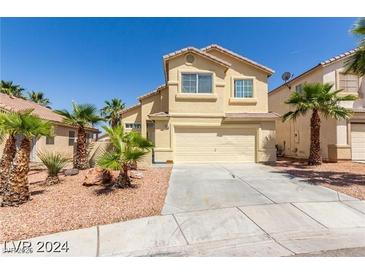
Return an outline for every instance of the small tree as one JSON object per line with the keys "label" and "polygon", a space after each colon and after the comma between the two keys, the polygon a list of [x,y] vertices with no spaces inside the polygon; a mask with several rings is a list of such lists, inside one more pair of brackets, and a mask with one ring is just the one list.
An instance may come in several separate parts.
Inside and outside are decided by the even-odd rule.
{"label": "small tree", "polygon": [[23,95],[24,87],[23,89],[20,85],[16,85],[11,81],[7,81],[1,80],[0,85],[0,92],[6,94],[10,96],[22,98],[24,99],[25,98]]}
{"label": "small tree", "polygon": [[118,98],[114,98],[110,101],[105,101],[105,105],[101,110],[101,116],[105,118],[108,122],[111,127],[116,127],[114,126],[120,125],[121,119],[121,113],[124,108],[125,108],[125,104],[119,99]]}
{"label": "small tree", "polygon": [[308,165],[320,165],[322,161],[320,151],[320,112],[326,117],[331,117],[337,119],[347,119],[351,116],[352,111],[339,105],[340,101],[352,101],[357,99],[357,97],[352,95],[342,96],[338,96],[341,90],[331,91],[333,85],[317,83],[309,83],[304,85],[302,92],[294,92],[285,103],[293,106],[297,109],[290,111],[283,116],[283,121],[290,119],[295,119],[301,115],[306,115],[310,110],[312,113],[310,123],[310,153],[308,161]]}
{"label": "small tree", "polygon": [[2,142],[5,142],[4,147],[0,161],[0,195],[4,194],[6,183],[8,179],[11,166],[15,156],[16,152],[16,135],[20,133],[21,127],[21,121],[20,117],[23,113],[10,112],[8,113],[0,113],[0,133],[2,136]]}
{"label": "small tree", "polygon": [[31,91],[32,92],[28,92],[28,98],[29,100],[46,107],[49,107],[50,103],[50,100],[47,98],[45,96],[43,92],[39,92]]}
{"label": "small tree", "polygon": [[151,142],[144,138],[137,132],[130,132],[126,133],[122,126],[117,126],[113,128],[109,127],[103,127],[110,139],[111,145],[111,149],[105,152],[99,159],[97,163],[100,167],[108,169],[116,170],[120,171],[116,181],[115,186],[120,188],[131,187],[131,180],[128,173],[129,168],[131,163],[138,161],[151,150],[153,146]]}
{"label": "small tree", "polygon": [[42,120],[38,116],[31,114],[32,110],[18,113],[19,121],[16,126],[17,128],[17,132],[21,135],[22,139],[19,148],[16,153],[10,169],[9,177],[5,185],[5,189],[3,197],[2,205],[12,206],[14,205],[18,205],[27,201],[30,199],[30,195],[28,177],[30,158],[31,146],[32,138],[37,138],[41,136],[50,136],[52,133],[52,125],[47,121]]}
{"label": "small tree", "polygon": [[94,125],[103,120],[100,116],[97,115],[97,110],[94,105],[86,104],[80,104],[72,103],[72,113],[67,110],[56,110],[55,112],[63,116],[64,116],[64,122],[70,125],[78,127],[77,137],[76,152],[74,164],[74,168],[81,169],[85,169],[89,168],[88,153],[87,148],[86,127]]}
{"label": "small tree", "polygon": [[351,31],[355,35],[359,36],[360,40],[359,45],[359,47],[355,53],[350,57],[346,63],[347,69],[346,67],[346,72],[349,73],[353,73],[360,76],[360,77],[365,75],[365,17],[363,17],[358,20]]}
{"label": "small tree", "polygon": [[44,165],[46,166],[48,171],[48,175],[45,181],[46,184],[49,185],[58,184],[60,181],[58,175],[60,171],[64,168],[69,161],[68,157],[64,157],[61,153],[55,152],[40,152],[39,151],[38,156]]}

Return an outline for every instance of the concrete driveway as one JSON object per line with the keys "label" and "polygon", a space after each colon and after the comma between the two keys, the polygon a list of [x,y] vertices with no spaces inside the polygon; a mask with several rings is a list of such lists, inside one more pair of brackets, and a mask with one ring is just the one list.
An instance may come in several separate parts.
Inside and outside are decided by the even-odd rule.
{"label": "concrete driveway", "polygon": [[341,250],[331,253],[342,257],[348,249],[352,255],[365,247],[365,202],[323,187],[311,185],[282,173],[271,167],[259,164],[202,164],[198,165],[174,165],[162,216],[156,216],[50,235],[33,239],[31,241],[70,241],[70,252],[66,254],[32,254],[36,255],[123,256],[281,256],[324,254],[329,250]]}

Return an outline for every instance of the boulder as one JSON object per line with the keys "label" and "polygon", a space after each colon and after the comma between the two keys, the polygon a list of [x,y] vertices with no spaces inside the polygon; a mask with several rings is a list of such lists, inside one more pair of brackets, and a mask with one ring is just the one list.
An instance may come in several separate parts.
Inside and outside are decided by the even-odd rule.
{"label": "boulder", "polygon": [[67,169],[64,171],[64,175],[67,176],[73,176],[78,174],[79,173],[79,169],[73,168],[69,169]]}

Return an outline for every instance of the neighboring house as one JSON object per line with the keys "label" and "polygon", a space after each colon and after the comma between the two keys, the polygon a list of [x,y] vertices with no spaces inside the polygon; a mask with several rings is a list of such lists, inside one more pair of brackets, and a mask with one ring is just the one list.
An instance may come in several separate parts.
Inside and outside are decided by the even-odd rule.
{"label": "neighboring house", "polygon": [[[74,144],[76,143],[77,133],[77,128],[71,126],[63,123],[63,117],[57,114],[50,109],[30,101],[15,97],[11,97],[7,95],[0,93],[0,111],[16,111],[14,112],[25,110],[33,109],[32,113],[43,119],[48,120],[54,125],[54,136],[50,137],[41,137],[37,139],[33,139],[32,143],[31,160],[36,162],[40,161],[37,156],[37,152],[44,151],[57,151],[71,158],[73,154]],[[99,130],[94,128],[88,128],[87,133],[90,140],[94,138],[94,135],[98,134]],[[3,151],[4,142],[0,146],[0,157]]]}
{"label": "neighboring house", "polygon": [[[354,114],[351,119],[335,121],[335,119],[322,117],[321,126],[321,151],[323,159],[328,161],[349,160],[365,160],[365,85],[364,80],[353,74],[344,74],[345,63],[356,50],[352,50],[345,53],[322,62],[282,85],[276,88],[269,93],[269,110],[280,114],[281,115],[291,110],[288,104],[284,104],[293,91],[301,91],[304,83],[313,83],[313,82],[334,84],[333,89],[336,90],[342,89],[341,95],[352,94],[358,96],[358,100],[350,102],[341,102],[342,105],[353,110]],[[285,150],[285,155],[300,158],[306,158],[309,156],[310,140],[310,114],[305,117],[300,117],[295,121],[282,122],[278,119],[276,126],[277,133],[276,135],[277,143],[281,148]]]}
{"label": "neighboring house", "polygon": [[251,162],[276,161],[275,138],[275,124],[276,114],[268,112],[268,78],[273,74],[273,70],[217,45],[212,45],[202,49],[190,47],[179,50],[163,57],[165,84],[139,98],[139,104],[122,111],[122,123],[127,131],[133,130],[139,132],[153,142],[155,146],[151,159],[155,162]]}

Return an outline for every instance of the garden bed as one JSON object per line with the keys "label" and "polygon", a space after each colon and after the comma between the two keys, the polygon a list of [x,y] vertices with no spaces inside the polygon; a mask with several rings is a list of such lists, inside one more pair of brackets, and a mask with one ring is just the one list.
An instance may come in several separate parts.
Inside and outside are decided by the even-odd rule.
{"label": "garden bed", "polygon": [[131,219],[155,215],[159,215],[162,209],[167,190],[171,167],[152,167],[139,170],[135,173],[143,173],[143,178],[133,178],[133,188],[123,189],[114,189],[102,185],[82,186],[87,171],[80,171],[79,175],[71,176],[60,175],[61,184],[46,187],[43,182],[47,175],[46,171],[34,170],[29,173],[29,179],[31,187],[32,200],[17,207],[0,207],[0,242],[24,239],[52,233],[123,221]]}
{"label": "garden bed", "polygon": [[332,163],[324,163],[319,166],[308,166],[306,161],[297,159],[287,158],[280,158],[272,165],[283,172],[288,173],[296,177],[307,179],[309,183],[321,185],[342,193],[346,194],[365,201],[365,163],[346,162]]}

